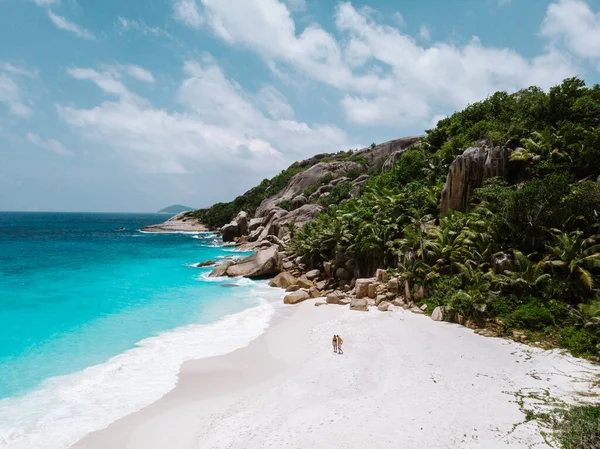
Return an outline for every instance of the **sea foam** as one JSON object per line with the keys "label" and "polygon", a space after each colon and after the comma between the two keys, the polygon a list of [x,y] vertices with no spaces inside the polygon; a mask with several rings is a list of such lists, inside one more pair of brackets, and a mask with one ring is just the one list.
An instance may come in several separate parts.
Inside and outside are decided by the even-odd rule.
{"label": "sea foam", "polygon": [[246,346],[266,330],[275,311],[275,300],[281,296],[278,290],[243,279],[234,279],[239,286],[253,284],[249,290],[258,302],[258,306],[225,317],[219,321],[206,325],[189,325],[142,340],[133,348],[102,363],[69,375],[48,379],[37,389],[21,396],[0,400],[0,448],[21,449],[66,449],[90,432],[101,429],[118,419],[142,408],[159,399],[175,387],[180,366],[186,360],[209,357],[224,354]]}

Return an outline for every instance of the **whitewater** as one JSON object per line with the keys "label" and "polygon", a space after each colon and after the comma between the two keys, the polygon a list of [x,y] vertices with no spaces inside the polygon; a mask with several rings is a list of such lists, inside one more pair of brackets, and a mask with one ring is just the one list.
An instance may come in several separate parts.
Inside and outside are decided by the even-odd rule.
{"label": "whitewater", "polygon": [[232,254],[231,248],[222,248],[213,234],[183,234],[153,235],[140,233],[138,229],[159,219],[154,215],[80,214],[2,214],[0,218],[0,311],[0,427],[0,448],[62,449],[68,447],[85,435],[152,403],[175,387],[180,366],[187,360],[224,354],[246,346],[265,331],[280,304],[280,293],[263,283],[240,279],[216,280],[206,277],[211,268],[195,268],[194,263],[244,254]]}

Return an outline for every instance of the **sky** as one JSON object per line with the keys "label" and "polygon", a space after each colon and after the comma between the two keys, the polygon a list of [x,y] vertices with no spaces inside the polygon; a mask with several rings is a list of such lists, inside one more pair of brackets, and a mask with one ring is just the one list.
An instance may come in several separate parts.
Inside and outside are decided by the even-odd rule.
{"label": "sky", "polygon": [[421,134],[444,117],[501,89],[510,92],[533,85],[547,89],[574,75],[591,85],[600,82],[600,0],[101,0],[0,0],[0,210],[152,212],[174,203],[200,207],[231,199],[297,161],[318,153],[353,149],[403,136]]}

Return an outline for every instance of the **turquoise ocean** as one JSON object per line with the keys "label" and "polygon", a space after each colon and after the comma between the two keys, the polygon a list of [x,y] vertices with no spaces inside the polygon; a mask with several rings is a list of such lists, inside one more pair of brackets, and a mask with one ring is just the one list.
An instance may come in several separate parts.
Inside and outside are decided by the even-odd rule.
{"label": "turquoise ocean", "polygon": [[281,293],[263,283],[240,279],[213,279],[206,277],[212,268],[196,268],[194,263],[248,255],[220,245],[214,234],[154,234],[139,232],[143,226],[164,221],[168,216],[152,214],[9,213],[0,211],[0,448],[65,449],[85,435],[157,400],[175,386],[180,365],[186,360],[223,354],[245,346],[265,330],[281,301]]}

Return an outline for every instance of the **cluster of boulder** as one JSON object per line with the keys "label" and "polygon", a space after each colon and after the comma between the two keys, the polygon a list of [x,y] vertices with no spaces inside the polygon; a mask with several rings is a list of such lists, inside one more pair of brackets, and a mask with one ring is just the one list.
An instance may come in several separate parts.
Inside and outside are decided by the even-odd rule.
{"label": "cluster of boulder", "polygon": [[[316,307],[328,304],[349,306],[350,310],[368,311],[371,307],[383,312],[391,311],[399,307],[410,310],[416,313],[423,314],[424,310],[415,305],[409,293],[407,298],[400,280],[396,277],[389,277],[387,270],[377,269],[373,277],[352,279],[345,268],[338,268],[334,273],[331,263],[325,263],[323,270],[315,269],[306,271],[301,259],[283,254],[284,261],[282,266],[287,268],[270,281],[270,286],[285,289],[284,304],[296,304],[311,298],[320,300],[314,303]],[[444,321],[443,311],[437,307],[431,317],[438,321]]]}

